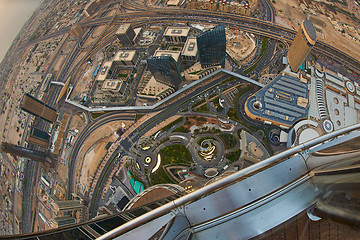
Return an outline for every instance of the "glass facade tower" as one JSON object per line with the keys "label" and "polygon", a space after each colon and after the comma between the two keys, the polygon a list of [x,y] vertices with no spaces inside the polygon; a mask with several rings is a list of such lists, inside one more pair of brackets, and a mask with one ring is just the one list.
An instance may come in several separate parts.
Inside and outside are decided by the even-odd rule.
{"label": "glass facade tower", "polygon": [[225,64],[226,44],[226,40],[225,29],[224,25],[219,25],[215,27],[204,32],[197,36],[197,43],[200,61],[202,67],[206,67],[216,65],[221,65],[223,68]]}
{"label": "glass facade tower", "polygon": [[171,56],[153,56],[148,58],[147,62],[148,64],[148,68],[156,80],[159,82],[174,88],[176,90],[178,89],[181,83],[182,79],[177,63]]}

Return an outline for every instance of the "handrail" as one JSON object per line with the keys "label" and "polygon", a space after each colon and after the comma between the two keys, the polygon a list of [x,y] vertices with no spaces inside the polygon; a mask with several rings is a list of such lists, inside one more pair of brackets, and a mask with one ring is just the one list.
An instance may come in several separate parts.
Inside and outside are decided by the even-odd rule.
{"label": "handrail", "polygon": [[245,175],[261,169],[275,162],[310,148],[319,144],[325,141],[350,132],[355,130],[360,129],[360,123],[354,125],[346,127],[311,140],[302,144],[286,150],[276,155],[272,156],[267,159],[257,163],[228,176],[186,195],[155,209],[136,218],[108,232],[97,239],[98,240],[103,240],[112,239],[147,222],[152,220],[165,214],[178,207],[195,200],[203,195],[208,194],[235,181],[239,180],[241,178]]}

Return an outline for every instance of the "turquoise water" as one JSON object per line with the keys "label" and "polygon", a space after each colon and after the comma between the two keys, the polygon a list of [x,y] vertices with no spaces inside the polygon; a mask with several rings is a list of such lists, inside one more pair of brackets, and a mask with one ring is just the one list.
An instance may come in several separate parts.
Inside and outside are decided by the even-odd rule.
{"label": "turquoise water", "polygon": [[300,70],[304,70],[304,61],[299,68]]}
{"label": "turquoise water", "polygon": [[142,184],[139,182],[137,181],[136,180],[133,188],[137,194],[141,192]]}
{"label": "turquoise water", "polygon": [[128,175],[130,179],[129,181],[131,186],[136,193],[138,194],[143,191],[144,191],[144,189],[143,184],[133,179],[129,171],[128,170]]}

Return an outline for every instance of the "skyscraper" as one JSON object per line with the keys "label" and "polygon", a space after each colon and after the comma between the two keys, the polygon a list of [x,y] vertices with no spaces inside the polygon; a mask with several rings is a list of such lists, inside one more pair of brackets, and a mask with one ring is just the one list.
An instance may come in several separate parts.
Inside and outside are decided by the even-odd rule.
{"label": "skyscraper", "polygon": [[178,89],[182,79],[178,66],[175,60],[170,56],[153,56],[148,58],[147,62],[148,64],[148,68],[154,77],[157,81],[167,85],[174,88],[176,90]]}
{"label": "skyscraper", "polygon": [[82,27],[78,24],[77,24],[72,27],[71,28],[69,32],[71,36],[78,37],[82,35],[84,31]]}
{"label": "skyscraper", "polygon": [[197,45],[199,54],[200,62],[202,67],[206,67],[216,65],[222,65],[224,68],[225,62],[226,46],[226,42],[225,29],[224,25],[219,25],[215,27],[204,32],[197,36]]}
{"label": "skyscraper", "polygon": [[46,132],[36,128],[32,127],[30,131],[30,133],[27,138],[27,142],[31,144],[32,144],[46,148],[49,146],[50,135]]}
{"label": "skyscraper", "polygon": [[21,108],[23,110],[35,116],[47,121],[51,123],[55,122],[58,116],[57,111],[53,108],[40,101],[34,97],[28,94],[26,94],[22,103]]}
{"label": "skyscraper", "polygon": [[84,206],[82,202],[78,200],[61,200],[55,199],[57,198],[53,196],[51,200],[52,200],[51,204],[50,205],[54,212],[59,213],[59,212],[70,211],[81,210]]}
{"label": "skyscraper", "polygon": [[292,71],[296,72],[299,68],[307,56],[311,49],[315,44],[316,40],[316,32],[314,27],[312,23],[309,18],[308,16],[301,25],[293,42],[288,52],[288,61],[290,65]]}
{"label": "skyscraper", "polygon": [[134,45],[133,39],[134,39],[136,34],[135,33],[130,23],[126,24],[124,24],[120,26],[115,34],[119,40],[120,42],[123,46],[131,46],[133,43]]}

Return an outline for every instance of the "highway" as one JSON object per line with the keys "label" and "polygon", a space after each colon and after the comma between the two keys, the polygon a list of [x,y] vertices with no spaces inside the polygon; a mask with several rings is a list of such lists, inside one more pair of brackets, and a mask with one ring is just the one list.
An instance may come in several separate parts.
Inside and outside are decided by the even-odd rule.
{"label": "highway", "polygon": [[[23,233],[32,231],[31,226],[31,220],[34,213],[32,211],[33,206],[32,201],[29,201],[29,199],[34,199],[34,194],[33,190],[37,180],[36,180],[39,164],[30,160],[23,176],[27,179],[26,184],[25,191],[23,195],[23,204],[24,214],[22,217],[22,231]],[[79,56],[79,48],[75,47],[72,51],[67,57],[64,63],[62,64],[60,73],[57,76],[55,81],[61,82],[65,82],[69,76],[73,76],[74,70],[69,75],[69,70],[73,67],[75,59]],[[56,107],[56,100],[61,90],[61,87],[56,85],[51,85],[46,99],[46,103],[51,106]],[[68,33],[71,28],[65,28],[58,31],[44,36],[30,43],[24,45],[19,48],[22,49],[45,40]],[[49,125],[43,121],[39,121],[37,128],[48,131]],[[80,40],[80,42],[85,42],[88,38],[93,30],[88,30],[89,34],[85,34]],[[85,62],[86,56],[82,59],[82,63]],[[49,66],[45,75],[47,74],[50,68]],[[50,65],[51,66],[53,65],[54,61]],[[97,27],[93,27],[94,30]],[[77,68],[73,69],[77,71]],[[36,94],[38,94],[39,88]],[[22,142],[25,138],[23,137]],[[81,66],[77,64],[76,66]]]}
{"label": "highway", "polygon": [[24,173],[24,177],[23,182],[26,185],[22,187],[24,188],[23,195],[22,208],[24,209],[24,213],[22,217],[22,222],[21,226],[22,226],[21,232],[24,233],[28,233],[32,232],[31,226],[32,226],[31,222],[33,214],[32,210],[34,200],[35,188],[34,187],[37,181],[38,167],[39,165],[40,164],[31,160],[28,160],[27,163]]}
{"label": "highway", "polygon": [[34,41],[21,45],[16,51],[19,51],[24,49],[30,46],[32,46],[43,41],[59,36],[61,36],[68,33],[70,31],[70,27],[67,27],[62,29],[46,35],[37,39]]}
{"label": "highway", "polygon": [[275,22],[275,12],[273,7],[270,1],[271,0],[260,0],[259,3],[261,6],[265,15],[265,20],[266,20],[273,23]]}
{"label": "highway", "polygon": [[69,187],[70,191],[68,191],[68,197],[70,197],[71,193],[75,192],[75,182],[76,178],[75,174],[77,155],[79,152],[81,147],[88,137],[95,131],[102,126],[108,123],[116,121],[133,121],[135,118],[135,114],[123,113],[116,112],[118,113],[112,113],[103,115],[97,118],[90,124],[89,124],[84,128],[76,139],[69,156]]}
{"label": "highway", "polygon": [[[65,82],[69,77],[74,78],[85,62],[90,57],[116,38],[114,34],[117,29],[117,25],[121,23],[130,21],[134,23],[134,27],[139,27],[154,23],[158,24],[161,23],[173,22],[196,23],[203,22],[216,24],[220,23],[254,34],[270,38],[270,43],[255,72],[259,74],[261,69],[267,66],[267,62],[271,59],[275,46],[277,40],[286,43],[291,43],[295,36],[296,32],[292,30],[274,24],[275,19],[274,10],[271,4],[268,0],[261,0],[261,5],[265,12],[265,20],[225,13],[200,10],[178,9],[162,9],[150,8],[132,1],[124,1],[121,7],[113,16],[105,16],[108,10],[103,11],[94,19],[87,19],[81,22],[80,26],[84,28],[88,28],[85,35],[79,40],[77,45],[66,59],[62,66],[61,71],[57,76],[56,81]],[[100,117],[86,127],[79,135],[71,151],[69,159],[69,176],[68,197],[70,197],[70,193],[75,191],[75,170],[77,155],[83,143],[91,134],[94,131],[105,124],[113,121],[128,120],[134,120],[136,113],[129,111],[117,112],[107,114]],[[165,107],[160,108],[161,110],[159,114],[144,123],[125,140],[121,141],[121,146],[118,150],[119,152],[123,149],[128,149],[145,133],[153,127],[159,122],[177,113],[180,109],[187,108],[190,100],[209,88],[213,87],[214,83],[196,89],[196,90],[182,99],[180,99]],[[314,52],[318,52],[346,66],[350,69],[360,74],[360,62],[347,54],[337,49],[322,42],[318,41],[313,49]],[[97,40],[90,46],[84,48],[84,44],[92,34],[95,28],[102,24],[108,25]],[[64,29],[44,36],[35,41],[19,47],[23,48],[47,39],[67,33],[70,29]],[[53,106],[60,91],[60,86],[52,86],[47,101],[49,105]],[[115,163],[108,163],[108,165],[104,168],[101,179],[105,180]],[[89,50],[81,60],[76,63],[74,62],[82,50]],[[104,181],[99,181],[96,186],[100,192],[104,185]],[[96,195],[92,200],[92,206],[97,206],[98,200]],[[134,10],[136,8],[137,12],[126,13],[127,10]],[[145,110],[137,113],[142,114],[149,112]],[[115,26],[110,27],[113,23]],[[90,215],[93,215],[93,210]]]}
{"label": "highway", "polygon": [[[280,41],[288,45],[293,41],[296,31],[274,24],[275,20],[274,10],[269,0],[259,0],[261,6],[264,10],[264,18],[259,19],[231,14],[201,10],[177,9],[161,9],[151,8],[133,1],[125,0],[113,16],[105,16],[109,10],[105,9],[91,19],[87,19],[80,23],[81,27],[88,28],[84,36],[78,40],[77,45],[67,57],[62,65],[61,70],[54,81],[65,82],[69,77],[74,78],[88,58],[95,54],[108,44],[115,40],[114,34],[118,24],[131,21],[136,28],[152,24],[180,22],[188,23],[210,22],[214,24],[222,23],[228,26],[261,36],[270,38],[269,45],[253,74],[257,74],[268,65],[275,48],[276,41]],[[131,133],[127,139],[120,141],[121,145],[114,154],[125,154],[124,149],[130,149],[134,142],[138,141],[143,135],[157,124],[191,105],[190,100],[200,95],[215,85],[217,81],[213,82],[197,89],[167,106],[158,107],[159,114],[147,120],[136,130]],[[81,147],[91,134],[102,126],[113,121],[134,120],[136,114],[145,114],[150,110],[130,111],[114,112],[101,116],[85,127],[76,140],[69,157],[69,172],[68,199],[71,192],[76,192],[75,185],[76,178],[75,174],[77,155]],[[25,172],[26,186],[23,198],[24,217],[22,222],[23,232],[31,232],[31,227],[33,201],[27,201],[34,198],[33,193],[34,185],[37,181],[38,163],[29,160]],[[360,75],[360,61],[337,49],[323,42],[318,41],[312,51],[323,55],[340,63]],[[94,217],[99,204],[104,185],[111,171],[115,167],[117,160],[106,164],[96,185],[97,192],[90,199],[90,217]],[[56,32],[51,33],[19,47],[18,51],[38,43],[68,33],[70,28],[64,28]],[[97,27],[105,23],[107,26],[92,45],[84,47],[85,43]],[[46,102],[53,107],[61,87],[52,85]],[[88,51],[80,61],[75,62],[81,51]],[[38,127],[45,130],[48,126],[44,125]],[[129,9],[137,12],[126,13]],[[118,3],[110,3],[106,8]]]}
{"label": "highway", "polygon": [[[103,16],[99,14],[93,17],[99,17],[94,19],[86,19],[79,23],[81,27],[85,28],[104,24],[108,24],[112,19],[114,24],[125,22],[130,20],[134,22],[134,23],[144,21],[144,18],[151,19],[159,22],[164,21],[162,18],[167,16],[167,20],[180,21],[185,21],[184,18],[186,15],[186,21],[197,22],[202,19],[203,20],[216,22],[222,20],[223,23],[227,25],[232,23],[242,30],[252,33],[291,43],[296,33],[296,31],[274,24],[275,18],[274,10],[269,0],[261,0],[260,3],[266,12],[266,20],[226,13],[203,10],[175,9],[165,8],[167,9],[152,8],[136,2],[125,0],[124,2],[119,4],[120,13],[114,16]],[[348,66],[353,71],[360,74],[360,61],[337,49],[321,41],[317,41],[313,51],[324,54],[328,57],[340,63]],[[26,44],[27,47],[46,39],[66,33],[70,29],[62,29],[57,32],[47,35],[33,42]],[[126,9],[135,11],[130,13],[126,13]],[[144,25],[142,22],[138,26]],[[100,13],[106,13],[106,10]],[[25,47],[24,45],[19,48]]]}
{"label": "highway", "polygon": [[[250,21],[251,19],[244,17],[245,18],[240,17],[240,18],[246,22],[240,21],[239,16],[231,17],[224,17],[224,19],[209,17],[203,18],[203,13],[198,16],[194,16],[197,14],[192,14],[192,18],[189,18],[187,22],[209,22],[229,24],[233,27],[237,27],[242,30],[268,37],[272,39],[281,41],[285,43],[290,43],[295,36],[295,32],[291,30],[290,31],[281,27],[274,25],[264,21],[258,26],[259,20]],[[178,109],[183,105],[183,99],[165,108],[156,117],[149,119],[143,124],[126,139],[121,141],[121,148],[118,149],[119,153],[123,154],[122,149],[130,149],[133,143],[137,141],[142,135],[153,127],[158,123],[177,113]],[[133,22],[135,27],[144,26],[152,23],[169,22],[176,22],[183,21],[183,17],[164,13],[155,13],[149,12],[145,13],[138,13],[124,14],[121,16],[116,16],[113,23],[121,24],[125,18],[126,19],[136,18]],[[104,169],[99,179],[103,179],[96,186],[97,192],[102,192],[104,181],[114,165],[109,163]],[[266,67],[268,65],[267,61],[271,58],[275,47],[274,43],[268,45],[269,46],[265,55],[267,57],[258,64],[260,68]],[[91,199],[90,203],[90,217],[94,217],[95,211],[98,207],[100,195],[95,194]],[[108,18],[100,19],[93,20],[89,26],[95,26],[109,20]],[[96,47],[87,54],[90,56],[100,49],[101,45],[106,45],[104,44],[98,43],[98,47]],[[344,61],[343,59],[325,51],[320,48],[320,51],[338,59],[340,61]],[[72,152],[70,159],[74,161],[77,152],[76,150]],[[110,35],[106,35],[109,37],[101,40],[106,43],[112,40]],[[73,179],[68,188],[75,190],[74,187]],[[191,97],[196,96],[191,94],[185,99],[191,99]],[[330,51],[338,51],[331,47]],[[130,112],[124,111],[125,114]],[[81,145],[80,141],[77,146]],[[73,172],[70,176],[74,176]],[[203,89],[199,89],[200,92]],[[143,112],[137,112],[141,114]],[[168,111],[167,109],[172,109]]]}
{"label": "highway", "polygon": [[[120,145],[114,153],[109,159],[113,159],[115,154],[126,155],[131,148],[133,144],[139,140],[142,136],[161,122],[178,113],[192,105],[191,99],[194,99],[199,96],[210,90],[229,77],[229,75],[223,75],[213,80],[209,83],[195,89],[191,92],[187,93],[182,97],[165,106],[161,106],[153,111],[159,110],[159,112],[154,116],[148,119],[139,126],[125,139],[120,139]],[[112,170],[116,166],[117,161],[108,164],[103,170],[99,178],[101,181],[98,182],[95,187],[96,191],[92,197],[91,195],[89,208],[89,217],[91,218],[96,216],[96,211],[99,205],[101,194],[97,194],[97,192],[102,192],[104,186],[104,182],[106,182],[106,177]],[[102,126],[101,122],[104,121],[108,122],[112,118],[110,112],[106,118],[97,120],[100,121],[95,124],[98,126]],[[75,149],[71,151],[71,162],[76,161],[78,150]],[[145,114],[149,111],[139,111],[139,110],[135,112],[139,114]],[[70,176],[74,176],[74,168],[71,166],[72,172]],[[81,143],[77,144],[77,148],[81,148]],[[75,162],[70,165],[75,167]],[[71,181],[73,182],[76,179],[73,177]],[[90,130],[86,130],[88,136]],[[71,183],[72,188],[75,183]],[[241,80],[236,80],[237,82],[241,82]]]}
{"label": "highway", "polygon": [[[146,21],[147,24],[154,23],[158,23],[163,21],[192,22],[205,22],[222,23],[226,25],[229,24],[242,30],[262,36],[266,36],[281,41],[285,41],[291,43],[295,37],[296,31],[275,24],[270,22],[259,19],[231,14],[201,10],[196,11],[187,9],[165,9],[161,11],[157,9],[150,9],[145,12],[136,12],[120,14],[115,17],[114,23],[121,23],[130,20],[134,23],[134,27],[144,26]],[[313,51],[325,54],[330,58],[342,64],[346,64],[350,69],[360,74],[360,61],[359,61],[338,49],[335,48],[321,41],[317,41]],[[109,20],[108,18],[100,18],[87,23],[81,22],[80,25],[86,27],[100,25]],[[188,17],[184,21],[184,16]]]}

